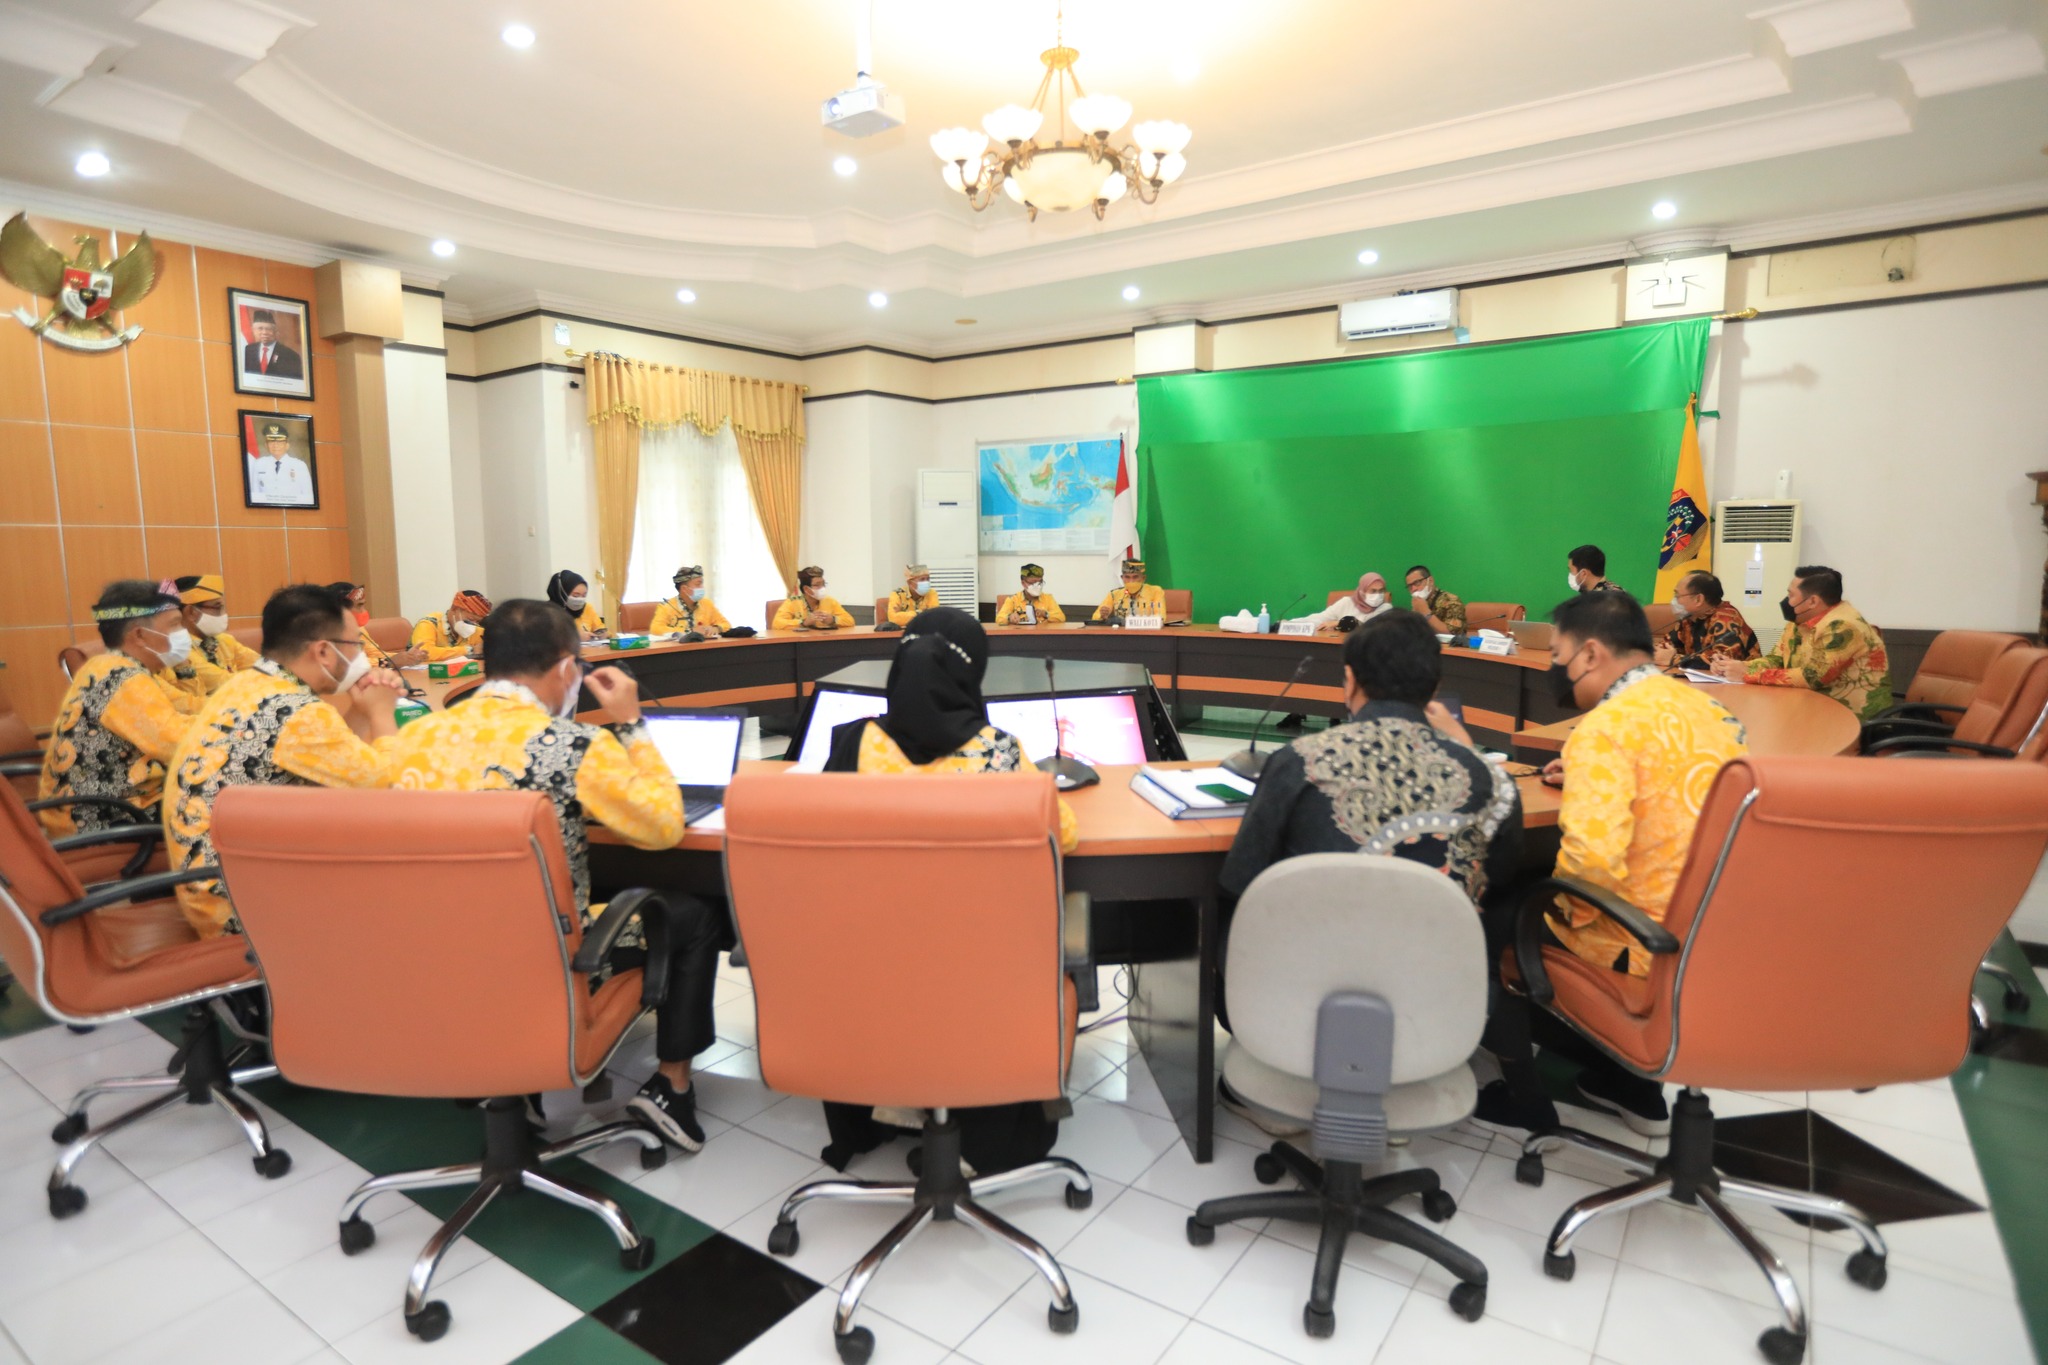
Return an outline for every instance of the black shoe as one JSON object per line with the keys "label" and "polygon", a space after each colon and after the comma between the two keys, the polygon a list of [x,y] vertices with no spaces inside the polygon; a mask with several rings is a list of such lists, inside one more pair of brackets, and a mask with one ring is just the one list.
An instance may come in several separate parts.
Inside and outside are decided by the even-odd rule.
{"label": "black shoe", "polygon": [[1670,1113],[1660,1082],[1605,1070],[1587,1069],[1577,1081],[1577,1093],[1586,1106],[1619,1117],[1632,1131],[1647,1137],[1667,1137],[1671,1130]]}
{"label": "black shoe", "polygon": [[646,1123],[669,1143],[691,1153],[700,1151],[706,1138],[696,1116],[694,1086],[679,1092],[657,1071],[626,1105],[627,1109]]}
{"label": "black shoe", "polygon": [[1546,1096],[1523,1098],[1515,1096],[1505,1080],[1494,1080],[1480,1090],[1474,1116],[1477,1120],[1494,1125],[1520,1129],[1535,1133],[1551,1132],[1559,1126],[1559,1117],[1554,1103]]}
{"label": "black shoe", "polygon": [[527,1124],[537,1132],[545,1129],[547,1125],[542,1094],[535,1093],[524,1096],[524,1113]]}
{"label": "black shoe", "polygon": [[1283,716],[1276,726],[1276,730],[1285,733],[1300,733],[1305,727],[1306,715],[1299,713],[1290,713]]}

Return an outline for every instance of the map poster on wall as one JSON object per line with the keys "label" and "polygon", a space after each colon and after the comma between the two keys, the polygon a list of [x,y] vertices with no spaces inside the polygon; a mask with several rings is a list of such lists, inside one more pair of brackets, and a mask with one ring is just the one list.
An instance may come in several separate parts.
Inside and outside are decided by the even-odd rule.
{"label": "map poster on wall", "polygon": [[979,551],[984,554],[1103,554],[1108,552],[1120,443],[1116,434],[1050,441],[986,443],[978,447],[979,507]]}

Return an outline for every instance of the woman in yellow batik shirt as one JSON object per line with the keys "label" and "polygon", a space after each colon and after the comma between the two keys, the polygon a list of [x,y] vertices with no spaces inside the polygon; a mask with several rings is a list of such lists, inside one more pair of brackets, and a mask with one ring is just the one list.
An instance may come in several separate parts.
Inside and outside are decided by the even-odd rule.
{"label": "woman in yellow batik shirt", "polygon": [[492,609],[489,600],[472,588],[456,593],[446,613],[423,616],[414,626],[410,644],[423,650],[429,663],[470,657],[481,657],[483,622]]}
{"label": "woman in yellow batik shirt", "polygon": [[607,632],[606,624],[594,604],[590,603],[587,580],[573,571],[560,570],[550,578],[546,592],[547,600],[568,613],[577,626],[581,638],[587,640]]}

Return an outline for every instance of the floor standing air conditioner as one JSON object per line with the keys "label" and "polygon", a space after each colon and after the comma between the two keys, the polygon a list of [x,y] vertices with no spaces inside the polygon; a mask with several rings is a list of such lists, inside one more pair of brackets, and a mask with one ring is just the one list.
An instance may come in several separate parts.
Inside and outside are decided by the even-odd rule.
{"label": "floor standing air conditioner", "polygon": [[978,610],[977,485],[974,471],[946,469],[919,469],[915,527],[916,559],[929,568],[932,585],[943,605],[960,609],[974,617]]}
{"label": "floor standing air conditioner", "polygon": [[1766,649],[1773,647],[1785,624],[1778,604],[1800,560],[1802,505],[1799,499],[1757,499],[1720,502],[1715,507],[1713,568],[1729,601],[1734,601]]}

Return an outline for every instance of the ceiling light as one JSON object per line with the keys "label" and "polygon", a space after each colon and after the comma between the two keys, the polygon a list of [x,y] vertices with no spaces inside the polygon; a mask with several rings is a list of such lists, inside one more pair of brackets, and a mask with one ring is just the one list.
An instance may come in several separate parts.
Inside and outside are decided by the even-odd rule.
{"label": "ceiling light", "polygon": [[842,177],[851,177],[858,171],[858,163],[853,157],[841,155],[833,160],[832,168],[836,174]]}
{"label": "ceiling light", "polygon": [[1139,286],[1133,284],[1124,286],[1120,294],[1125,301],[1136,301],[1140,296],[1141,292]]}
{"label": "ceiling light", "polygon": [[456,252],[456,244],[447,239],[437,239],[431,243],[430,248],[433,254],[442,258],[452,257]]}
{"label": "ceiling light", "polygon": [[968,326],[977,324],[977,319],[971,318],[955,318],[955,325]]}
{"label": "ceiling light", "polygon": [[1375,250],[1368,248],[1357,253],[1357,260],[1360,265],[1369,266],[1377,263],[1379,259],[1379,253]]}
{"label": "ceiling light", "polygon": [[523,50],[529,48],[534,44],[536,35],[529,26],[515,23],[505,27],[501,34],[502,39],[508,46]]}
{"label": "ceiling light", "polygon": [[1171,72],[1176,81],[1184,84],[1192,82],[1200,76],[1201,64],[1199,58],[1192,54],[1183,54],[1172,61]]}
{"label": "ceiling light", "polygon": [[106,175],[111,169],[111,163],[103,153],[96,151],[86,151],[77,158],[74,168],[78,175],[88,178],[95,178]]}
{"label": "ceiling light", "polygon": [[679,303],[692,304],[698,299],[694,290],[684,286],[676,291],[676,298]]}
{"label": "ceiling light", "polygon": [[871,308],[878,309],[887,308],[889,301],[888,295],[880,290],[869,293],[868,302]]}
{"label": "ceiling light", "polygon": [[1668,220],[1674,218],[1678,212],[1678,206],[1670,200],[1660,200],[1653,205],[1650,211],[1653,217],[1659,220]]}
{"label": "ceiling light", "polygon": [[[1155,119],[1133,126],[1128,143],[1116,146],[1111,139],[1131,119],[1132,105],[1112,93],[1085,93],[1074,70],[1079,55],[1056,31],[1056,43],[1039,57],[1046,69],[1032,106],[1005,105],[984,116],[980,131],[962,127],[942,129],[929,142],[942,164],[942,179],[949,189],[962,194],[976,212],[989,207],[999,187],[1034,219],[1039,211],[1065,212],[1086,207],[1101,219],[1108,206],[1127,195],[1146,205],[1155,202],[1163,187],[1179,178],[1187,166],[1181,153],[1192,134],[1184,124]],[[1199,64],[1188,58],[1187,80],[1199,71]],[[1042,129],[1053,133],[1047,142],[1038,141]]]}

